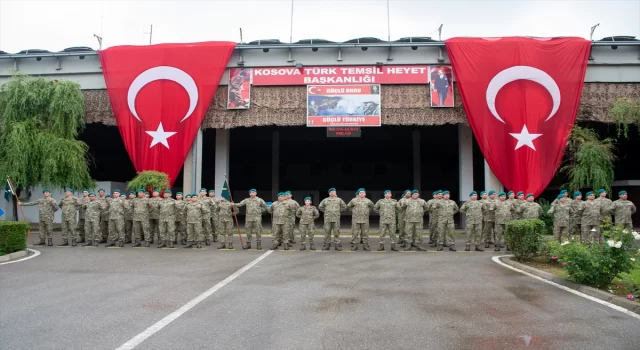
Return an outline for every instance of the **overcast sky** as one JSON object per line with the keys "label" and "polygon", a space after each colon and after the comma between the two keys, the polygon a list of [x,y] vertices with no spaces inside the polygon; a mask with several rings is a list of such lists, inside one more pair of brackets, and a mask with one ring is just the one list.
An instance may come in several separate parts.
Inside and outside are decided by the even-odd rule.
{"label": "overcast sky", "polygon": [[[135,1],[115,0],[101,1],[83,0],[67,1],[45,0],[0,0],[0,49],[11,53],[26,49],[43,49],[58,51],[71,46],[99,47],[93,34],[103,35],[103,48],[119,45],[141,45],[149,43],[149,26],[153,24],[153,43],[223,40],[240,42],[239,28],[243,29],[245,41],[276,38],[289,43],[290,31],[291,0],[216,0],[184,1],[143,0]],[[588,38],[590,26],[600,23],[593,39],[616,35],[628,35],[640,37],[640,0],[477,0],[473,1],[451,0],[436,1],[416,0],[389,0],[391,40],[409,36],[431,36],[437,39],[437,27],[443,23],[443,39],[458,36],[579,36]],[[387,0],[294,0],[293,13],[293,40],[319,38],[340,41],[367,36],[387,39]]]}

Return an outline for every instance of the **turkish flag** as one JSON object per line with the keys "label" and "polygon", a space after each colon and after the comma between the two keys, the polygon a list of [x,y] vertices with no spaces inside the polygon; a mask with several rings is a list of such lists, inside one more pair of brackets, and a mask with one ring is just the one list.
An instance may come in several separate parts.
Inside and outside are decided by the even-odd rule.
{"label": "turkish flag", "polygon": [[581,38],[539,38],[508,37],[504,38],[454,38],[444,41],[448,52],[470,124],[484,156],[495,175],[509,189],[539,195],[552,179],[562,159],[567,138],[574,125],[584,82],[591,42]]}
{"label": "turkish flag", "polygon": [[121,136],[131,159],[137,171],[153,170],[168,173],[172,185],[179,172],[215,93],[235,45],[231,42],[203,42],[184,44],[164,44],[145,46],[118,46],[99,51],[99,55],[111,104]]}

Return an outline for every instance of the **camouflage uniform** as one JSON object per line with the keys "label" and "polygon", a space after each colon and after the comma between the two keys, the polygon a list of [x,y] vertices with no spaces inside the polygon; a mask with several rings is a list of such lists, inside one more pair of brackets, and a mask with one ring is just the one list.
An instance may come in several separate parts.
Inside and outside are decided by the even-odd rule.
{"label": "camouflage uniform", "polygon": [[217,242],[218,241],[218,237],[220,230],[219,213],[217,205],[218,205],[219,201],[214,198],[210,198],[210,205],[211,215],[210,213],[211,218],[210,220],[211,224],[211,228],[213,240],[213,242]]}
{"label": "camouflage uniform", "polygon": [[506,230],[506,224],[512,220],[512,215],[515,210],[515,204],[507,200],[498,200],[494,202],[495,212],[495,230],[496,236],[495,247],[497,251],[504,246],[504,234]]}
{"label": "camouflage uniform", "polygon": [[88,195],[87,197],[82,196],[84,197],[81,199],[81,203],[78,207],[78,221],[76,229],[78,239],[78,243],[81,243],[85,241],[85,210],[83,206],[82,205],[87,202],[89,201]]}
{"label": "camouflage uniform", "polygon": [[515,206],[515,211],[513,217],[514,220],[517,220],[522,219],[522,212],[518,211],[521,205],[525,203],[527,201],[525,200],[516,199]]}
{"label": "camouflage uniform", "polygon": [[149,217],[150,203],[151,199],[137,197],[131,201],[131,205],[133,208],[133,234],[136,245],[139,245],[142,241],[142,234],[144,237],[145,245],[151,242],[151,234],[149,224]]}
{"label": "camouflage uniform", "polygon": [[477,200],[471,200],[464,203],[460,209],[461,212],[465,214],[465,224],[466,244],[469,249],[470,244],[474,244],[477,250],[482,250],[479,246],[482,236],[482,223],[483,217],[482,213],[484,204]]}
{"label": "camouflage uniform", "polygon": [[[402,205],[398,205],[397,208],[398,219],[397,223],[398,223],[399,238],[398,238],[400,243],[403,244],[406,242],[405,221],[405,216],[406,206]],[[403,197],[397,202],[402,204],[403,203],[407,201],[405,200],[411,199],[403,196]]]}
{"label": "camouflage uniform", "polygon": [[159,201],[159,246],[166,245],[171,247],[175,239],[175,227],[177,210],[176,207],[176,201],[172,198],[165,198]]}
{"label": "camouflage uniform", "polygon": [[[448,241],[454,242],[453,233],[455,229],[454,216],[459,210],[458,205],[452,199],[440,199],[433,206],[436,211],[438,226],[438,238],[437,243],[439,247],[444,245],[444,243]],[[451,250],[455,249],[453,242],[449,246]]]}
{"label": "camouflage uniform", "polygon": [[245,230],[247,238],[247,248],[251,247],[252,238],[255,233],[257,245],[261,245],[262,226],[261,222],[263,213],[267,207],[265,201],[259,197],[257,197],[243,199],[241,202],[236,204],[237,209],[238,208],[246,206],[245,225]]}
{"label": "camouflage uniform", "polygon": [[109,212],[106,197],[97,196],[95,200],[105,205],[100,207],[102,208],[100,214],[99,229],[100,237],[99,239],[100,243],[106,242],[108,236],[109,230],[108,226],[109,222]]}
{"label": "camouflage uniform", "polygon": [[182,199],[178,200],[178,198],[175,202],[175,224],[176,232],[174,242],[179,234],[181,242],[186,243],[187,238],[186,235],[186,208],[187,202]]}
{"label": "camouflage uniform", "polygon": [[383,245],[386,237],[388,236],[393,247],[396,242],[396,212],[399,211],[398,205],[398,201],[391,199],[381,199],[377,201],[373,209],[380,217],[380,235],[379,240],[381,245]]}
{"label": "camouflage uniform", "polygon": [[434,205],[438,200],[437,198],[433,198],[427,201],[427,207],[429,222],[428,220],[429,232],[429,243],[435,244],[438,240],[438,229],[437,216],[435,210]]}
{"label": "camouflage uniform", "polygon": [[567,203],[566,198],[564,204],[558,200],[548,211],[547,214],[553,217],[554,221],[553,226],[554,237],[558,242],[562,242],[564,239],[568,239],[570,234],[569,231],[570,221],[573,210],[573,207],[571,203]]}
{"label": "camouflage uniform", "polygon": [[569,235],[576,235],[582,239],[581,220],[581,213],[579,212],[579,208],[582,201],[575,199],[568,203],[571,207],[570,216],[570,222]]}
{"label": "camouflage uniform", "polygon": [[65,198],[61,200],[59,206],[62,212],[62,236],[64,244],[68,243],[68,239],[76,240],[77,236],[77,232],[74,230],[77,224],[76,219],[76,211],[80,206],[78,203],[79,199],[75,197],[71,196]]}
{"label": "camouflage uniform", "polygon": [[542,213],[542,207],[538,204],[539,203],[526,201],[526,202],[521,205],[517,210],[520,212],[523,219],[539,219],[539,218]]}
{"label": "camouflage uniform", "polygon": [[87,244],[85,245],[91,245],[93,240],[93,244],[97,246],[101,238],[100,225],[100,219],[102,211],[102,206],[105,205],[96,199],[92,201],[90,200],[82,204],[85,211],[85,232]]}
{"label": "camouflage uniform", "polygon": [[314,240],[314,229],[315,231],[314,223],[315,219],[319,218],[319,212],[315,206],[306,206],[306,205],[297,209],[296,213],[296,217],[300,218],[299,227],[301,238],[301,244],[305,245],[308,239],[310,245],[310,249],[315,249],[313,244]]}
{"label": "camouflage uniform", "polygon": [[405,216],[405,229],[408,241],[408,250],[413,246],[417,246],[423,243],[423,226],[424,214],[427,210],[427,202],[420,198],[412,198],[402,203],[397,204],[406,207]]}
{"label": "camouflage uniform", "polygon": [[187,241],[190,244],[186,246],[189,247],[195,242],[198,242],[199,245],[203,239],[202,228],[203,204],[199,201],[191,201],[185,204],[186,219],[186,223]]}
{"label": "camouflage uniform", "polygon": [[601,238],[599,226],[605,210],[601,205],[601,203],[594,200],[588,200],[580,203],[578,210],[581,214],[582,234],[582,242],[596,242],[600,243]]}
{"label": "camouflage uniform", "polygon": [[613,223],[611,214],[610,214],[608,210],[613,202],[609,198],[603,197],[599,197],[595,199],[596,203],[597,201],[603,209],[604,210],[601,219],[601,221],[607,221],[611,223]]}
{"label": "camouflage uniform", "polygon": [[221,237],[220,236],[221,247],[224,247],[226,241],[226,246],[228,249],[232,249],[233,237],[233,230],[232,232],[234,213],[238,213],[238,209],[230,202],[224,199],[217,202],[217,207],[219,216],[219,220],[220,230],[218,233]]}
{"label": "camouflage uniform", "polygon": [[159,206],[161,199],[158,197],[151,197],[148,202],[149,206],[148,217],[149,237],[150,236],[149,242],[152,243],[157,235],[160,240],[159,233]]}
{"label": "camouflage uniform", "polygon": [[[22,206],[32,206],[39,205],[39,232],[40,244],[44,244],[46,237],[51,241],[52,240],[53,226],[53,222],[54,212],[58,210],[59,207],[55,200],[50,197],[48,198],[44,198],[31,202],[21,203]],[[49,246],[53,243],[49,242]]]}
{"label": "camouflage uniform", "polygon": [[634,204],[630,201],[626,199],[618,199],[610,204],[608,208],[608,213],[615,216],[615,226],[621,226],[626,229],[631,230],[633,226],[632,221],[632,215],[636,212],[636,208]]}
{"label": "camouflage uniform", "polygon": [[338,197],[327,197],[320,202],[318,209],[324,213],[324,241],[325,247],[322,249],[327,249],[328,245],[330,245],[331,238],[331,234],[333,231],[334,243],[337,247],[341,247],[340,238],[340,220],[341,212],[346,210],[346,203]]}
{"label": "camouflage uniform", "polygon": [[362,239],[367,250],[368,247],[369,231],[369,219],[370,211],[375,207],[372,201],[365,197],[366,198],[354,198],[348,203],[347,207],[352,213],[352,239],[351,243],[357,250],[357,245],[360,241]]}
{"label": "camouflage uniform", "polygon": [[109,230],[108,242],[113,243],[118,240],[120,246],[124,245],[125,239],[125,201],[119,198],[115,198],[110,201],[108,206],[109,216],[109,222],[108,226]]}
{"label": "camouflage uniform", "polygon": [[494,200],[489,198],[484,201],[484,210],[483,225],[484,223],[483,231],[485,246],[486,248],[491,242],[495,242],[495,207],[496,200]]}
{"label": "camouflage uniform", "polygon": [[[198,197],[198,202],[202,203],[202,225],[204,240],[208,243],[213,240],[213,226],[211,221],[212,215],[212,207],[214,207],[213,202],[210,197]],[[217,234],[224,234],[221,232],[217,232]]]}
{"label": "camouflage uniform", "polygon": [[267,208],[268,213],[273,214],[272,225],[273,245],[271,249],[276,249],[281,243],[284,244],[284,248],[288,250],[289,244],[289,237],[284,234],[285,227],[290,221],[289,216],[289,212],[293,211],[293,209],[290,205],[286,205],[284,201],[278,201],[273,203]]}
{"label": "camouflage uniform", "polygon": [[125,199],[124,204],[124,221],[125,243],[130,243],[132,240],[133,234],[132,236],[133,230],[133,208],[131,204],[132,199]]}
{"label": "camouflage uniform", "polygon": [[284,202],[289,205],[293,205],[294,206],[293,211],[288,214],[289,220],[288,224],[285,227],[285,231],[287,235],[288,233],[290,243],[295,243],[295,230],[296,212],[300,207],[299,203],[296,201],[292,199],[288,199],[284,201]]}

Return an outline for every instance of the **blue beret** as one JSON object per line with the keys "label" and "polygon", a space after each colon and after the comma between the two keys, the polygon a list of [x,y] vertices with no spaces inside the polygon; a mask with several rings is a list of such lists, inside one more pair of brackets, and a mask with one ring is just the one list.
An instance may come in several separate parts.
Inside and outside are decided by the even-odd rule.
{"label": "blue beret", "polygon": [[311,200],[311,197],[308,196],[304,198],[305,202],[307,200]]}
{"label": "blue beret", "polygon": [[510,195],[515,193],[513,191],[509,191],[508,193],[507,191],[507,195]]}
{"label": "blue beret", "polygon": [[580,196],[583,194],[579,191],[575,191],[573,194],[574,197]]}
{"label": "blue beret", "polygon": [[69,188],[65,188],[67,189],[64,191],[68,191],[73,192],[73,189]]}
{"label": "blue beret", "polygon": [[592,191],[589,191],[585,194],[587,195],[585,196],[594,195],[594,192]]}
{"label": "blue beret", "polygon": [[83,192],[89,192],[88,189],[87,190],[86,188],[81,191]]}
{"label": "blue beret", "polygon": [[563,193],[562,193],[558,195],[557,198],[558,199],[564,198],[565,197]]}
{"label": "blue beret", "polygon": [[121,191],[119,189],[115,189],[111,192],[116,192],[120,193]]}
{"label": "blue beret", "polygon": [[150,193],[148,191],[144,191],[144,193],[148,195]]}
{"label": "blue beret", "polygon": [[284,193],[282,192],[280,192],[276,195],[279,197],[284,195]]}
{"label": "blue beret", "polygon": [[212,189],[207,192],[211,193],[215,193],[215,189]]}
{"label": "blue beret", "polygon": [[414,194],[418,194],[420,192],[416,189],[415,189],[410,193]]}
{"label": "blue beret", "polygon": [[599,189],[598,192],[598,194],[601,194],[606,192],[606,190],[604,189]]}
{"label": "blue beret", "polygon": [[250,188],[249,193],[253,192],[257,192],[256,189],[251,189]]}
{"label": "blue beret", "polygon": [[524,192],[523,191],[519,191],[517,194],[517,196],[524,195]]}
{"label": "blue beret", "polygon": [[564,189],[560,191],[560,194],[563,194],[569,192],[565,189]]}
{"label": "blue beret", "polygon": [[391,193],[391,191],[389,190],[385,190],[383,194],[386,195],[387,193]]}
{"label": "blue beret", "polygon": [[357,195],[361,192],[365,192],[365,189],[363,188],[359,188],[356,192],[355,194]]}
{"label": "blue beret", "polygon": [[146,191],[142,188],[140,188],[136,191],[140,192],[144,192]]}
{"label": "blue beret", "polygon": [[97,191],[103,191],[105,190],[101,188]]}
{"label": "blue beret", "polygon": [[337,190],[334,188],[329,188],[328,192],[335,191]]}
{"label": "blue beret", "polygon": [[284,192],[285,195],[287,195],[291,194],[291,191],[288,191]]}
{"label": "blue beret", "polygon": [[48,192],[49,192],[51,191],[47,188],[45,188],[44,190],[43,188],[43,193]]}
{"label": "blue beret", "polygon": [[161,191],[157,188],[155,188],[154,187],[153,192],[159,192]]}
{"label": "blue beret", "polygon": [[493,190],[490,190],[488,194],[491,195],[495,194],[497,192]]}
{"label": "blue beret", "polygon": [[91,195],[95,196],[95,193],[93,192],[89,192],[90,197]]}
{"label": "blue beret", "polygon": [[180,192],[177,192],[176,195],[181,195],[184,193]]}
{"label": "blue beret", "polygon": [[200,191],[205,191],[206,193],[207,189],[205,188],[201,188]]}
{"label": "blue beret", "polygon": [[529,197],[533,197],[535,196],[531,193],[530,193],[526,195],[527,199]]}
{"label": "blue beret", "polygon": [[411,190],[408,189],[403,192],[403,196],[407,194],[407,193],[411,193]]}
{"label": "blue beret", "polygon": [[439,190],[435,191],[436,196],[437,194],[441,194],[444,192],[442,190]]}
{"label": "blue beret", "polygon": [[623,190],[621,190],[618,194],[619,196],[627,194],[627,191]]}
{"label": "blue beret", "polygon": [[477,192],[475,191],[471,191],[469,195],[470,196],[477,195]]}
{"label": "blue beret", "polygon": [[165,194],[169,193],[170,194],[173,192],[169,189],[168,189],[164,191]]}
{"label": "blue beret", "polygon": [[501,192],[497,195],[500,196],[506,196],[506,193],[505,192]]}
{"label": "blue beret", "polygon": [[486,191],[481,191],[480,195],[482,195],[486,194]]}
{"label": "blue beret", "polygon": [[134,191],[130,191],[129,194],[131,195],[135,195],[135,192]]}
{"label": "blue beret", "polygon": [[443,191],[442,193],[443,195],[450,194],[450,192],[448,191]]}
{"label": "blue beret", "polygon": [[111,198],[111,196],[112,195],[109,194],[105,195],[105,198]]}

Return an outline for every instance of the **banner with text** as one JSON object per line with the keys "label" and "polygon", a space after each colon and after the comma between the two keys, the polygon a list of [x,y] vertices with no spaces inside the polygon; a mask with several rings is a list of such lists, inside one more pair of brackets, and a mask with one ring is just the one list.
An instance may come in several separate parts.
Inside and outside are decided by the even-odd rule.
{"label": "banner with text", "polygon": [[258,86],[293,85],[303,85],[358,84],[429,84],[428,65],[375,65],[373,66],[338,66],[304,67],[300,68],[292,67],[281,67],[253,68],[253,85]]}
{"label": "banner with text", "polygon": [[227,103],[227,109],[250,109],[251,83],[251,68],[231,68],[229,71],[228,98]]}
{"label": "banner with text", "polygon": [[307,86],[307,127],[320,127],[381,126],[381,112],[380,85],[376,84],[369,85],[334,85],[330,86],[322,85],[311,85]]}

